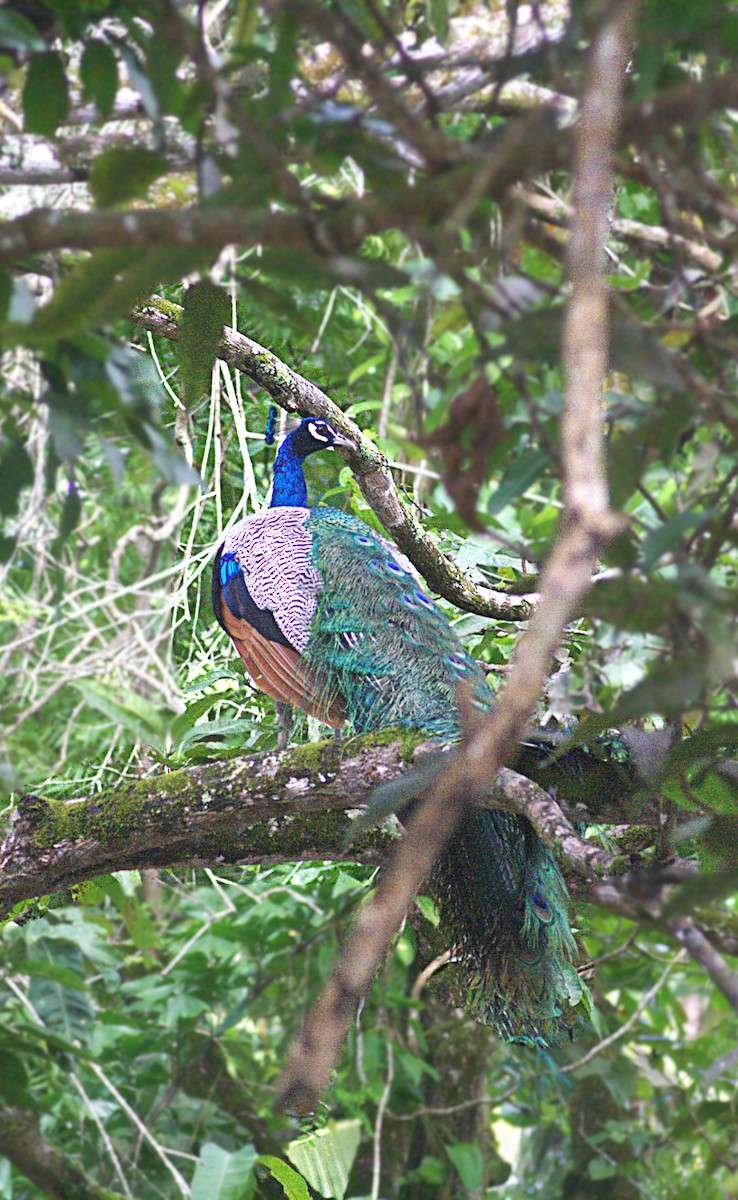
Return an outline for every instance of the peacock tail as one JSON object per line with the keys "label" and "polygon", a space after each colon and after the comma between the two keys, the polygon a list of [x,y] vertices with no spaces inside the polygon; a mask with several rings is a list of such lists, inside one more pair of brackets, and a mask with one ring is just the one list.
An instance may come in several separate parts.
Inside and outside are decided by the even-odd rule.
{"label": "peacock tail", "polygon": [[[460,643],[445,616],[425,594],[411,565],[386,541],[356,517],[328,507],[305,508],[283,502],[234,526],[217,553],[212,594],[217,617],[231,636],[255,684],[279,701],[296,705],[335,726],[344,725],[358,734],[397,726],[416,729],[445,742],[459,739],[458,688],[461,681],[470,686],[473,704],[489,710],[494,700],[481,669]],[[476,1019],[495,1028],[502,1038],[549,1046],[571,1039],[581,1022],[577,1008],[583,992],[573,965],[577,948],[568,922],[566,886],[550,852],[525,819],[494,810],[471,809],[441,858],[432,881],[465,1003]]]}

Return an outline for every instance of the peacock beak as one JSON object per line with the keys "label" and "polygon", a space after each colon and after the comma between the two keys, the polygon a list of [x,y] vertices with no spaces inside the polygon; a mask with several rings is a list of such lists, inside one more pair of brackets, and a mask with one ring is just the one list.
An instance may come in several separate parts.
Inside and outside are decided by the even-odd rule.
{"label": "peacock beak", "polygon": [[355,451],[357,448],[356,444],[353,440],[342,434],[336,432],[334,433],[333,446],[335,448],[344,448]]}

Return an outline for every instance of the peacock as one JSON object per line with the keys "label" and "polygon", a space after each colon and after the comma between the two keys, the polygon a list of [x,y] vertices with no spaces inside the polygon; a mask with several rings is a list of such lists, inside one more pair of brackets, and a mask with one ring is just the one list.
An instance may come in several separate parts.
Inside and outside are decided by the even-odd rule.
{"label": "peacock", "polygon": [[[294,705],[338,729],[344,725],[358,733],[399,726],[416,729],[446,742],[459,738],[458,689],[462,682],[477,704],[488,709],[494,700],[481,668],[462,646],[443,613],[424,592],[411,564],[387,541],[358,518],[329,506],[308,507],[303,462],[314,452],[354,445],[324,420],[308,416],[283,441],[274,466],[270,508],[233,525],[215,555],[212,591],[215,616],[232,640],[255,685],[279,703]],[[476,1019],[493,1027],[502,1039],[549,1047],[571,1039],[580,1027],[582,987],[573,964],[578,951],[567,916],[567,893],[554,857],[525,819],[504,812],[476,809],[467,816],[437,865],[432,884],[462,982],[467,1006]]]}

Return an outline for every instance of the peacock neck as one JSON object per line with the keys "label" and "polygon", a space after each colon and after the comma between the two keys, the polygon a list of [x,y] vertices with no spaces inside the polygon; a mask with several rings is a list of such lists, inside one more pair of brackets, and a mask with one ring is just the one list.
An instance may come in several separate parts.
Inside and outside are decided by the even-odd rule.
{"label": "peacock neck", "polygon": [[294,434],[290,434],[283,442],[276,459],[273,474],[273,486],[270,507],[307,507],[307,490],[303,467],[305,455],[294,445]]}

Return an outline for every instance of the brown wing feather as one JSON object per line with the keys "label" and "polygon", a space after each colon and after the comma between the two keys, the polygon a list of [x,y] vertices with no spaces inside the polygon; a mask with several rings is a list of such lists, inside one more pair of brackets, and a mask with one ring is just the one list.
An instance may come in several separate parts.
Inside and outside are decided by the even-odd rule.
{"label": "brown wing feather", "polygon": [[265,638],[246,621],[235,617],[224,603],[223,614],[225,626],[255,686],[274,699],[301,709],[336,728],[343,724],[345,716],[342,703],[335,698],[328,704],[317,681],[304,665],[297,651]]}

